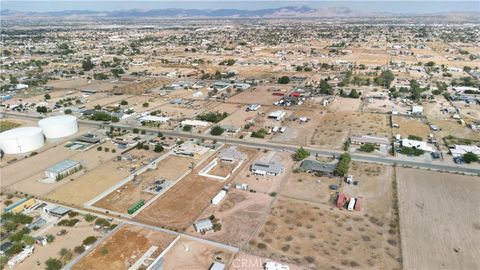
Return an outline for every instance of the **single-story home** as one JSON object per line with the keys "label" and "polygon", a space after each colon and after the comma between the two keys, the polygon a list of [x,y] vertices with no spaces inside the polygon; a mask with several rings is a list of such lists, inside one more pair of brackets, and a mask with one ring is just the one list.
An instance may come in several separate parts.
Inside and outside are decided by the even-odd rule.
{"label": "single-story home", "polygon": [[404,147],[419,149],[428,152],[434,152],[434,151],[433,147],[429,146],[428,146],[426,142],[414,140],[406,139],[402,139],[401,144]]}
{"label": "single-story home", "polygon": [[251,170],[253,174],[263,176],[267,175],[271,175],[275,176],[283,172],[283,165],[279,163],[275,162],[268,162],[270,163],[259,161],[255,161],[251,166]]}
{"label": "single-story home", "polygon": [[462,156],[467,153],[470,152],[471,152],[479,156],[480,156],[480,147],[473,145],[455,145],[454,148],[451,148],[450,151],[453,157],[457,157]]}
{"label": "single-story home", "polygon": [[301,163],[300,168],[302,171],[315,173],[320,172],[329,175],[333,174],[337,165],[336,163],[327,163],[321,162],[314,160],[305,160]]}
{"label": "single-story home", "polygon": [[246,159],[246,155],[241,152],[237,150],[235,146],[231,146],[231,147],[221,150],[218,156],[221,161],[232,162],[239,162]]}

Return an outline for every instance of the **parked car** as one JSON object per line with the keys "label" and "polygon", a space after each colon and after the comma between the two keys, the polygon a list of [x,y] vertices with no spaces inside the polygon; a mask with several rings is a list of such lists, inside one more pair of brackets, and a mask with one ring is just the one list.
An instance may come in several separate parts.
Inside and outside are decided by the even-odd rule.
{"label": "parked car", "polygon": [[458,157],[454,157],[453,159],[456,164],[463,164],[466,162],[462,159],[464,158]]}
{"label": "parked car", "polygon": [[351,184],[353,181],[354,180],[352,175],[348,175],[345,179],[345,182],[349,184]]}
{"label": "parked car", "polygon": [[337,190],[338,189],[338,185],[334,184],[330,184],[332,185],[329,185],[329,189],[333,190]]}
{"label": "parked car", "polygon": [[433,159],[439,159],[441,155],[440,154],[439,152],[432,152],[431,155]]}

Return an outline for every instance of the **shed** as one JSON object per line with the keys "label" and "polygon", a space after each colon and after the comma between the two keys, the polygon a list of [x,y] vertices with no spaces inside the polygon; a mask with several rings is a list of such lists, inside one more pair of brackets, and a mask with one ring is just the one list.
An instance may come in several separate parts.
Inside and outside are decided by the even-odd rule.
{"label": "shed", "polygon": [[213,224],[211,220],[209,219],[202,219],[204,220],[200,220],[194,223],[195,230],[198,232],[204,232],[209,231],[213,229]]}

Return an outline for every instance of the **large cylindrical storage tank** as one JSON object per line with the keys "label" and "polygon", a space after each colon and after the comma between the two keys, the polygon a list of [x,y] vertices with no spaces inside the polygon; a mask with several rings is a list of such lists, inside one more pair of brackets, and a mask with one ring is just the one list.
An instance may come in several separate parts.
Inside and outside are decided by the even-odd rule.
{"label": "large cylindrical storage tank", "polygon": [[30,152],[40,148],[44,145],[44,136],[41,129],[37,127],[21,127],[13,129],[0,133],[0,147],[5,154],[20,154]]}
{"label": "large cylindrical storage tank", "polygon": [[61,138],[69,136],[75,134],[78,130],[77,118],[75,116],[67,115],[62,115],[60,116],[56,116],[48,117],[43,119],[38,122],[39,127],[42,129],[44,134],[46,138],[51,139]]}

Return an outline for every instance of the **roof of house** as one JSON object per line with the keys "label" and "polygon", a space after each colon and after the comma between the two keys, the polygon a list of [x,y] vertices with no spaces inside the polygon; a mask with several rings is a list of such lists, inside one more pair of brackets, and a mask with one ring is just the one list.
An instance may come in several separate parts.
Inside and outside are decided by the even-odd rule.
{"label": "roof of house", "polygon": [[242,160],[246,159],[246,155],[241,152],[237,150],[235,146],[231,146],[231,147],[221,150],[219,154],[220,159],[225,159]]}
{"label": "roof of house", "polygon": [[269,163],[260,161],[257,161],[252,164],[251,169],[253,171],[264,171],[268,173],[272,173],[277,174],[281,173],[283,169],[283,165],[279,164],[280,163],[273,162]]}
{"label": "roof of house", "polygon": [[199,231],[204,230],[209,230],[213,228],[213,224],[211,220],[209,219],[202,219],[204,220],[200,220],[194,223],[194,227]]}
{"label": "roof of house", "polygon": [[62,216],[66,214],[71,211],[70,209],[60,206],[55,206],[47,211],[51,212],[49,213],[60,215]]}
{"label": "roof of house", "polygon": [[282,110],[278,110],[273,112],[272,112],[267,116],[271,117],[278,118],[282,117],[286,115],[286,112]]}
{"label": "roof of house", "polygon": [[305,171],[321,172],[328,173],[333,173],[335,169],[337,164],[335,163],[325,163],[314,160],[304,160],[301,164],[300,168]]}
{"label": "roof of house", "polygon": [[162,117],[156,116],[148,115],[143,117],[142,118],[141,116],[140,121],[145,121],[162,122],[166,122],[170,120],[172,118],[168,117]]}
{"label": "roof of house", "polygon": [[426,151],[430,152],[434,152],[434,149],[430,146],[428,146],[426,142],[413,140],[407,139],[402,139],[402,146],[405,147],[420,149]]}
{"label": "roof of house", "polygon": [[221,270],[225,269],[225,264],[219,262],[215,262],[211,265],[210,270]]}
{"label": "roof of house", "polygon": [[54,173],[61,173],[66,171],[79,165],[81,164],[77,161],[69,160],[65,160],[61,162],[60,162],[49,168],[46,171]]}

